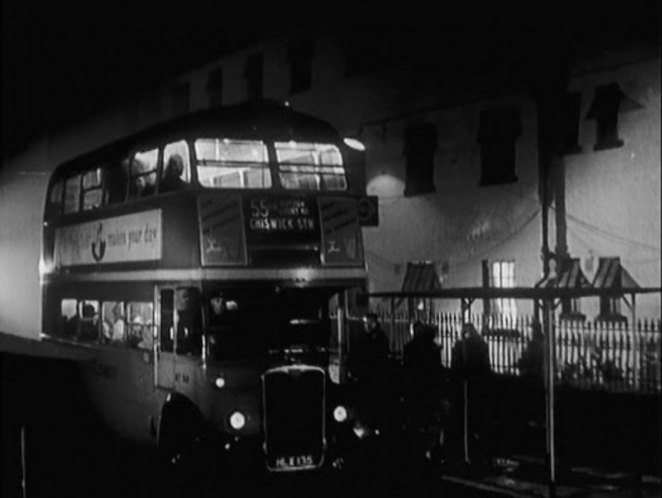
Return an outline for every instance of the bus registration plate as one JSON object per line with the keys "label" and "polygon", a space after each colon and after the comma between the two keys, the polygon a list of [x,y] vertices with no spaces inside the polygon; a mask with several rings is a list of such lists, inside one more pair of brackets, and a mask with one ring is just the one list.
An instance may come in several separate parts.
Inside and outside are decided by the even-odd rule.
{"label": "bus registration plate", "polygon": [[298,455],[292,456],[280,457],[276,459],[276,470],[292,470],[309,468],[314,467],[314,459],[312,455]]}

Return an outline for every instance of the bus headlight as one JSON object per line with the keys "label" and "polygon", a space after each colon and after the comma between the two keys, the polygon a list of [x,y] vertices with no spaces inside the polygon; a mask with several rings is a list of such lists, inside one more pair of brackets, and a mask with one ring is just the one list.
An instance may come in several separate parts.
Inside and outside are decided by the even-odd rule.
{"label": "bus headlight", "polygon": [[220,389],[224,388],[225,386],[225,380],[223,377],[219,376],[214,381],[215,386]]}
{"label": "bus headlight", "polygon": [[241,412],[237,411],[237,412],[232,413],[229,419],[230,424],[233,429],[238,430],[242,429],[245,425],[246,421],[245,417]]}
{"label": "bus headlight", "polygon": [[347,418],[348,414],[346,409],[343,405],[339,405],[334,409],[333,414],[335,420],[340,423],[344,422]]}

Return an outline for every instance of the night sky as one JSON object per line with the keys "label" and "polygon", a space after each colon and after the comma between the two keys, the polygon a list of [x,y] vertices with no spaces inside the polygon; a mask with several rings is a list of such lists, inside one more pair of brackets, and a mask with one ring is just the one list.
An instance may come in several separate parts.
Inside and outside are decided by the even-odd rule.
{"label": "night sky", "polygon": [[35,0],[3,0],[2,23],[2,157],[10,156],[32,136],[85,117],[131,96],[154,88],[177,75],[238,48],[260,36],[279,32],[278,28],[259,22],[244,26],[227,22],[233,11],[219,6],[196,10],[183,3],[173,10],[154,9],[142,2],[135,2],[130,9],[119,7],[121,3],[104,1],[88,2],[86,7],[59,2],[39,2]]}
{"label": "night sky", "polygon": [[570,34],[569,38],[609,36],[613,31],[648,32],[659,33],[659,2],[655,0],[624,2],[581,2],[582,11],[575,2],[522,2],[518,3],[445,1],[429,7],[407,11],[395,4],[383,8],[334,5],[333,11],[322,12],[321,8],[285,8],[284,4],[243,4],[216,2],[208,4],[179,3],[163,8],[168,3],[132,2],[130,9],[119,2],[101,1],[80,3],[28,0],[2,0],[2,150],[4,159],[19,151],[31,137],[80,119],[155,87],[181,73],[222,56],[264,36],[292,36],[313,33],[310,28],[334,34],[353,29],[367,33],[377,29],[404,40],[413,32],[427,31],[472,58],[477,51],[494,44],[494,36],[525,40],[517,46],[526,46],[528,37],[548,33],[542,41],[554,49],[556,37]]}

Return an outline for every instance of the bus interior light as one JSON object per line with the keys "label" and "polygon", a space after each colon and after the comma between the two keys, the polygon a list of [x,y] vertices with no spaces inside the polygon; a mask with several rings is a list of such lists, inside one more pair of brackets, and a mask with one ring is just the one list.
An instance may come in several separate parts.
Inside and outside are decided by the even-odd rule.
{"label": "bus interior light", "polygon": [[360,141],[356,139],[348,137],[347,137],[343,139],[343,140],[346,145],[351,148],[362,152],[366,150],[365,145]]}
{"label": "bus interior light", "polygon": [[245,425],[246,421],[245,416],[241,412],[237,411],[232,413],[229,419],[230,424],[233,429],[238,430],[242,429]]}

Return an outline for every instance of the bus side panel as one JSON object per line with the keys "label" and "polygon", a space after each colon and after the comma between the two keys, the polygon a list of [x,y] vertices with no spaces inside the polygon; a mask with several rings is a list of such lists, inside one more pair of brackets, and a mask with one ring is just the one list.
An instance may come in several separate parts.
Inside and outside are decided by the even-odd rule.
{"label": "bus side panel", "polygon": [[46,153],[37,151],[27,156],[5,164],[0,172],[0,332],[38,340],[41,329],[41,305],[42,301],[40,285],[39,270],[42,242],[42,224],[48,177],[47,172],[38,170],[46,165]]}

